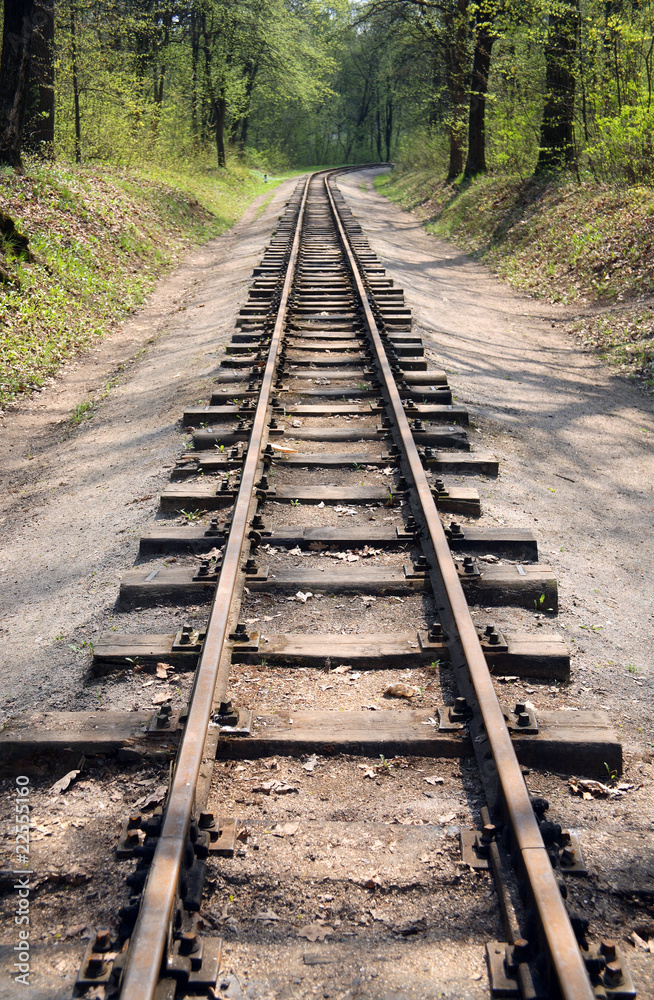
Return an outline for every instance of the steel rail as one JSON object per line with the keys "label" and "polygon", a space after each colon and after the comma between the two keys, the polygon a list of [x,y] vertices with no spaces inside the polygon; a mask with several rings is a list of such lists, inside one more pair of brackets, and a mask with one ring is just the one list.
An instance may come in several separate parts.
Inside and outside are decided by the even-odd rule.
{"label": "steel rail", "polygon": [[224,552],[222,567],[212,603],[204,644],[196,671],[192,701],[177,759],[160,834],[151,865],[130,947],[120,995],[121,1000],[152,1000],[161,973],[178,886],[186,840],[194,805],[196,786],[200,771],[234,594],[239,577],[242,573],[241,556],[249,525],[249,515],[262,450],[266,442],[268,414],[279,347],[282,340],[287,306],[293,278],[310,182],[315,175],[309,175],[305,183],[277,315],[238,493],[234,507],[231,528]]}
{"label": "steel rail", "polygon": [[505,805],[515,841],[525,868],[561,996],[566,1000],[593,1000],[594,994],[533,810],[528,793],[463,590],[451,552],[431,491],[368,298],[356,257],[340,217],[326,177],[325,187],[361,303],[370,337],[375,350],[377,367],[382,377],[406,460],[409,466],[438,566],[438,570],[455,625],[496,767]]}

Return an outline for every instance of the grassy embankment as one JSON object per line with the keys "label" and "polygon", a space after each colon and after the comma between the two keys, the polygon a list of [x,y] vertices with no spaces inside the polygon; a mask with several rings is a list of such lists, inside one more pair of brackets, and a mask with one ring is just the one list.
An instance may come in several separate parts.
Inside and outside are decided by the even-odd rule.
{"label": "grassy embankment", "polygon": [[548,184],[499,176],[487,176],[465,185],[447,185],[434,179],[432,170],[399,170],[377,177],[374,185],[387,197],[419,215],[428,231],[447,238],[488,264],[515,287],[535,296],[578,306],[578,317],[568,326],[584,346],[596,350],[605,361],[650,392],[654,392],[654,190],[642,187],[620,188],[568,181]]}
{"label": "grassy embankment", "polygon": [[23,177],[10,170],[0,171],[0,211],[13,218],[17,232],[29,238],[29,256],[19,253],[16,243],[0,236],[0,408],[20,394],[39,388],[73,355],[97,340],[141,302],[159,275],[172,266],[186,249],[212,238],[230,226],[256,196],[270,191],[281,178],[271,178],[264,184],[263,173],[232,165],[226,170],[178,171],[93,164],[80,166],[60,163],[29,166]]}

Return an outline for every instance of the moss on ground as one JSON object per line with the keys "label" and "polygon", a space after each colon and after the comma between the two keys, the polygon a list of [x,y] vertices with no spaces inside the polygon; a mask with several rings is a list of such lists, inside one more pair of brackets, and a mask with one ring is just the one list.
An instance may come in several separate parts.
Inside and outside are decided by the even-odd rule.
{"label": "moss on ground", "polygon": [[70,357],[90,344],[141,303],[159,276],[176,262],[184,251],[221,233],[237,219],[252,200],[281,178],[264,181],[262,173],[233,165],[224,170],[211,169],[182,172],[157,168],[129,168],[112,165],[56,165],[32,164],[23,177],[10,170],[0,171],[0,209],[14,220],[18,232],[28,236],[31,256],[21,255],[16,244],[0,239],[0,408],[21,394],[42,386]]}
{"label": "moss on ground", "polygon": [[583,303],[584,316],[569,327],[573,334],[649,392],[654,391],[654,311],[649,307],[654,293],[654,190],[643,187],[618,188],[592,183],[576,183],[569,179],[547,183],[489,174],[470,183],[448,184],[435,180],[432,170],[404,170],[378,176],[375,182],[378,191],[421,217],[428,232],[451,239],[477,258],[485,261],[514,287],[538,297],[564,303]]}

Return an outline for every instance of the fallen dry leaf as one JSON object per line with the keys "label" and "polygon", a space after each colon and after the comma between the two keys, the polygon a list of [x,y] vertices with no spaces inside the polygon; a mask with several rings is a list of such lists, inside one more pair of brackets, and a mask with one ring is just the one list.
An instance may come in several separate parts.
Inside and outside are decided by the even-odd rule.
{"label": "fallen dry leaf", "polygon": [[409,699],[413,698],[418,693],[416,688],[410,686],[400,682],[389,685],[384,691],[385,696]]}
{"label": "fallen dry leaf", "polygon": [[299,928],[297,933],[299,937],[305,938],[311,942],[322,941],[329,935],[334,933],[333,929],[328,925],[316,922]]}
{"label": "fallen dry leaf", "polygon": [[253,792],[257,792],[269,795],[273,793],[278,794],[298,793],[298,788],[289,785],[282,781],[272,779],[269,781],[265,782],[260,785],[253,788]]}
{"label": "fallen dry leaf", "polygon": [[592,779],[578,779],[574,778],[569,780],[569,786],[573,794],[580,795],[583,799],[602,798],[609,797],[612,789],[600,782]]}
{"label": "fallen dry leaf", "polygon": [[156,677],[159,679],[166,680],[168,676],[168,671],[173,670],[172,666],[166,663],[158,662],[156,665]]}
{"label": "fallen dry leaf", "polygon": [[72,769],[50,787],[50,794],[54,795],[59,794],[67,790],[80,774],[80,769]]}
{"label": "fallen dry leaf", "polygon": [[278,824],[269,832],[274,836],[281,837],[292,836],[296,833],[299,827],[299,822],[287,822],[282,824]]}
{"label": "fallen dry leaf", "polygon": [[293,596],[295,597],[288,598],[288,600],[295,601],[306,604],[307,600],[314,595],[310,592],[303,592],[299,591]]}
{"label": "fallen dry leaf", "polygon": [[160,805],[164,800],[167,790],[167,785],[160,785],[141,802],[140,806],[141,810],[146,810]]}

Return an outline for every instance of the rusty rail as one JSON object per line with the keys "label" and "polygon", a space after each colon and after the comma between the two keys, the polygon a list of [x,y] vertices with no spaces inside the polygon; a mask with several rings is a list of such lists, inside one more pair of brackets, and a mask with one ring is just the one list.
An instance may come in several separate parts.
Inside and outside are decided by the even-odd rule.
{"label": "rusty rail", "polygon": [[420,505],[419,514],[427,530],[437,563],[430,571],[435,592],[443,595],[449,607],[449,618],[453,621],[459,646],[463,655],[496,769],[504,803],[537,910],[554,972],[564,1000],[592,1000],[594,995],[579,948],[534,813],[490,674],[431,491],[371,307],[358,263],[338,213],[330,186],[325,183],[336,223],[362,305],[367,329],[376,355],[376,363],[392,414],[395,436],[408,465]]}
{"label": "rusty rail", "polygon": [[169,793],[160,837],[156,848],[131,943],[120,1000],[152,1000],[160,974],[177,890],[186,838],[194,806],[195,795],[211,714],[232,603],[241,569],[242,551],[249,525],[250,511],[261,454],[267,438],[269,408],[278,351],[282,339],[285,315],[297,256],[303,218],[311,176],[308,177],[302,197],[280,302],[254,418],[248,451],[234,508],[231,528],[225,549],[222,568],[213,601],[204,644],[197,668],[191,705]]}

